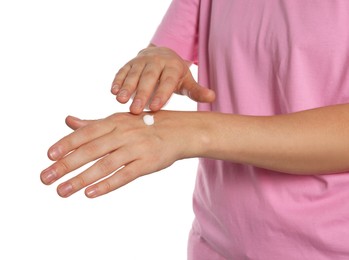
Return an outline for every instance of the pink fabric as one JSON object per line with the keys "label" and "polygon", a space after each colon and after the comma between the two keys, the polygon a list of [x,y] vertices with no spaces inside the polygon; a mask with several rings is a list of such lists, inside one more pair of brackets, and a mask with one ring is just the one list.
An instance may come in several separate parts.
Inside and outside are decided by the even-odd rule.
{"label": "pink fabric", "polygon": [[[217,99],[214,104],[199,104],[199,110],[205,110],[248,115],[276,115],[329,105],[349,102],[349,0],[174,0],[152,40],[155,45],[171,47],[185,58],[199,64],[199,83],[216,91]],[[216,160],[200,159],[196,186],[193,199],[195,218],[189,240],[188,258],[192,260],[236,259],[291,260],[307,259],[312,260],[349,259],[349,173],[315,176],[301,176],[284,174],[254,167]]]}

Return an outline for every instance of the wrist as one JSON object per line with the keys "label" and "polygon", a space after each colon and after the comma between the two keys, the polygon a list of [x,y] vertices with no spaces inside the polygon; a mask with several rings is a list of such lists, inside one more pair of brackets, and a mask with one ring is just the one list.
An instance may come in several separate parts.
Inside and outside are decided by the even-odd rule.
{"label": "wrist", "polygon": [[208,121],[209,121],[207,117],[209,112],[176,111],[166,111],[162,110],[155,114],[155,121],[154,125],[161,137],[166,135],[165,139],[171,140],[172,146],[168,148],[175,151],[177,159],[201,157],[205,154],[209,146]]}

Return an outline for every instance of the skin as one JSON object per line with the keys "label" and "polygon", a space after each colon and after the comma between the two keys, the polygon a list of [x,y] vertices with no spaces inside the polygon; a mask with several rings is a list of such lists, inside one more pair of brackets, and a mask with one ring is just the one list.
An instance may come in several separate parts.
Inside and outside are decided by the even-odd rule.
{"label": "skin", "polygon": [[[190,125],[191,118],[189,114],[182,119],[179,113],[162,111],[155,114],[156,125],[149,126],[145,125],[141,115],[133,115],[128,113],[114,114],[106,118],[98,120],[82,120],[68,116],[65,123],[76,131],[64,137],[50,148],[48,152],[49,158],[56,162],[42,172],[41,177],[43,183],[50,184],[72,171],[79,168],[89,162],[96,160],[95,164],[83,172],[58,186],[58,194],[63,197],[67,197],[79,190],[105,177],[111,175],[108,179],[90,187],[85,192],[88,197],[93,197],[105,194],[120,187],[141,176],[164,169],[177,160],[187,158],[196,153],[194,150],[196,141],[189,138],[183,138],[181,129],[183,124]],[[187,149],[189,142],[193,150]],[[192,127],[188,126],[187,131]],[[171,114],[170,119],[167,114]],[[196,131],[192,128],[191,132]],[[182,125],[177,124],[180,121]]]}
{"label": "skin", "polygon": [[215,98],[215,93],[211,90],[198,85],[193,78],[189,69],[190,63],[181,59],[172,49],[156,47],[151,44],[147,48],[139,52],[137,56],[126,64],[118,71],[112,84],[112,94],[117,95],[116,99],[121,103],[127,103],[132,96],[135,95],[132,103],[130,107],[130,112],[134,114],[140,114],[149,102],[149,109],[153,111],[159,111],[167,102],[173,93],[185,95],[198,102],[213,102]]}
{"label": "skin", "polygon": [[[193,112],[159,111],[173,93],[185,93],[198,102],[214,102],[214,93],[196,83],[190,73],[187,62],[183,61],[179,56],[169,49],[151,46],[144,50],[117,73],[112,86],[112,93],[116,95],[119,102],[125,103],[135,93],[135,97],[130,109],[131,113],[118,113],[100,120],[82,120],[68,115],[65,123],[74,130],[71,134],[62,138],[48,150],[48,157],[55,162],[42,172],[40,176],[43,183],[48,185],[55,182],[65,175],[91,162],[96,161],[90,167],[58,186],[57,191],[60,196],[67,197],[84,188],[87,197],[92,198],[106,194],[142,176],[164,169],[176,161],[186,158],[202,157],[223,160],[251,165],[288,174],[333,174],[349,171],[349,161],[346,156],[349,152],[349,104],[324,107],[285,115],[267,116],[247,116],[209,112]],[[142,120],[144,107],[148,101],[155,117],[155,124],[147,127]],[[127,96],[119,95],[123,90],[127,92]],[[140,100],[140,107],[134,104]]]}

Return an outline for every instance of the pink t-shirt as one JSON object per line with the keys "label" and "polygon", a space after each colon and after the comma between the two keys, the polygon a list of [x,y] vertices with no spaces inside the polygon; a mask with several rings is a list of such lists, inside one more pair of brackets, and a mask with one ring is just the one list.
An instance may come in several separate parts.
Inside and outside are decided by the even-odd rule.
{"label": "pink t-shirt", "polygon": [[[155,45],[171,47],[184,58],[198,64],[200,84],[214,89],[218,99],[212,104],[199,104],[199,110],[217,111],[247,115],[276,115],[330,105],[349,102],[349,0],[174,0],[152,40]],[[193,199],[195,218],[189,239],[188,258],[198,260],[239,259],[283,260],[349,260],[349,173],[321,175],[297,176],[219,160],[200,159],[196,186]]]}

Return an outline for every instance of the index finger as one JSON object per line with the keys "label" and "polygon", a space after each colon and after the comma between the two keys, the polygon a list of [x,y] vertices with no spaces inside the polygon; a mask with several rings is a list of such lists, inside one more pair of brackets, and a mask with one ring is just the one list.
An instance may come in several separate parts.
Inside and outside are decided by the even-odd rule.
{"label": "index finger", "polygon": [[76,130],[70,134],[64,137],[57,142],[49,148],[48,152],[48,156],[51,160],[55,161],[63,157],[70,152],[81,146],[81,145],[108,133],[112,131],[115,128],[110,124],[106,124],[106,121],[98,120],[90,124],[80,128]]}

